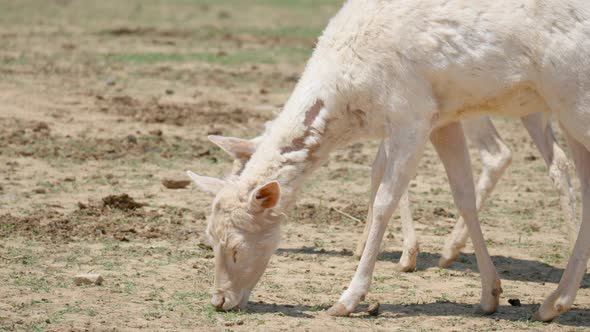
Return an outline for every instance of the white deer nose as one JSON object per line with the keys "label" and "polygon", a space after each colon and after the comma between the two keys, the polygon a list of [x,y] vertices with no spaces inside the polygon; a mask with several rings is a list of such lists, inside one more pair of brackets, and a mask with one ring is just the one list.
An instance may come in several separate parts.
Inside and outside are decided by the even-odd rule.
{"label": "white deer nose", "polygon": [[225,302],[225,297],[221,294],[216,294],[212,296],[211,303],[213,306],[217,311],[221,311],[223,306]]}

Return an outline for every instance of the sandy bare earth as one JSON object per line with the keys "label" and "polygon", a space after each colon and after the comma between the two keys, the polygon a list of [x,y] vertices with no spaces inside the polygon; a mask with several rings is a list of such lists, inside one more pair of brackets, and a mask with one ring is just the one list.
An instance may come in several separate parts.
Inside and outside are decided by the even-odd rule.
{"label": "sandy bare earth", "polygon": [[[385,331],[586,330],[590,328],[590,276],[585,275],[573,309],[548,325],[527,320],[545,297],[555,289],[570,253],[558,199],[543,162],[518,120],[494,119],[499,130],[514,152],[514,160],[481,215],[484,234],[505,289],[498,312],[484,317],[473,314],[473,305],[479,302],[480,284],[472,246],[447,270],[436,267],[440,250],[457,216],[443,169],[432,149],[428,149],[410,191],[421,247],[416,273],[395,272],[402,241],[398,215],[391,221],[367,300],[351,318],[331,318],[323,311],[338,298],[358,263],[351,253],[362,231],[368,198],[370,165],[378,142],[362,142],[335,152],[330,161],[306,183],[297,204],[283,227],[282,244],[243,312],[216,313],[208,303],[213,276],[213,253],[199,245],[211,199],[192,186],[174,191],[162,186],[162,178],[182,177],[185,169],[219,177],[230,170],[232,160],[206,140],[207,133],[251,137],[261,132],[265,121],[272,119],[290,93],[321,29],[341,3],[335,0],[262,1],[130,0],[74,1],[68,0],[0,0],[0,213],[0,331],[92,331],[163,330],[312,331],[381,330]],[[73,276],[85,272],[100,273],[105,279],[103,286],[75,286]],[[379,316],[368,315],[367,304],[381,303]],[[512,307],[507,299],[519,299],[523,306]],[[474,168],[479,171],[478,155],[473,152]]]}

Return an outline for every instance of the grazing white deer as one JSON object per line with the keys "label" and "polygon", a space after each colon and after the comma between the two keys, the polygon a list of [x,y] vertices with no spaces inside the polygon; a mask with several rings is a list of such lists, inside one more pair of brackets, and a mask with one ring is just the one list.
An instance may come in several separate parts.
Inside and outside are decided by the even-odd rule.
{"label": "grazing white deer", "polygon": [[[561,207],[567,222],[567,233],[572,249],[575,242],[579,227],[575,211],[576,200],[569,176],[569,162],[563,150],[558,146],[550,124],[544,125],[543,113],[535,113],[522,118],[523,123],[541,154],[548,168],[550,177],[559,192]],[[476,186],[476,206],[479,211],[511,161],[511,152],[499,135],[490,119],[485,116],[472,118],[461,121],[467,137],[478,148],[482,163],[482,171]],[[399,205],[402,224],[403,242],[403,250],[397,269],[404,272],[414,271],[416,267],[416,262],[419,246],[415,233],[408,196],[404,195],[401,199]],[[439,264],[442,268],[456,260],[462,248],[464,248],[468,239],[468,231],[464,220],[460,217],[444,247]],[[381,148],[373,165],[372,182],[372,187],[376,188],[381,180],[386,161],[383,157],[383,152]],[[370,227],[371,218],[369,213],[363,234],[355,252],[357,258],[362,255]],[[370,211],[372,203],[368,206]],[[375,194],[373,190],[372,199]]]}
{"label": "grazing white deer", "polygon": [[215,255],[215,290],[211,303],[220,311],[244,306],[278,244],[281,215],[293,200],[303,180],[325,160],[334,148],[361,138],[381,138],[385,167],[373,201],[369,235],[359,265],[349,286],[328,313],[337,316],[348,316],[368,292],[381,241],[388,222],[415,171],[425,145],[430,139],[444,165],[456,205],[470,233],[482,282],[480,312],[491,313],[496,310],[502,290],[498,276],[485,245],[478,220],[471,166],[460,121],[470,115],[492,113],[521,117],[536,112],[553,112],[567,138],[582,187],[583,211],[581,226],[573,252],[556,291],[548,297],[535,315],[535,319],[550,320],[571,307],[583,276],[590,251],[590,59],[590,6],[583,0],[518,1],[514,0],[482,1],[438,0],[406,1],[350,0],[329,23],[290,98],[239,176],[224,180],[190,174],[198,186],[215,195],[207,229]]}
{"label": "grazing white deer", "polygon": [[[569,162],[563,150],[558,146],[550,124],[544,122],[543,113],[533,113],[522,118],[523,123],[541,154],[548,167],[550,177],[559,193],[561,206],[567,221],[568,230],[567,234],[572,248],[574,244],[579,226],[576,220],[575,213],[576,198],[572,188],[569,173]],[[482,171],[476,186],[476,206],[479,211],[504,172],[511,162],[511,151],[499,135],[491,120],[486,116],[480,116],[461,121],[466,135],[478,149],[482,162]],[[397,269],[403,272],[408,272],[416,270],[416,263],[419,246],[415,231],[408,197],[406,192],[402,197],[399,204],[403,237],[403,251]],[[251,140],[230,137],[209,136],[211,141],[234,158],[233,168],[230,176],[239,175],[262,139],[262,135]],[[468,237],[467,227],[463,220],[459,218],[450,237],[445,246],[440,261],[440,266],[444,267],[456,260],[461,250],[466,244]],[[371,180],[372,188],[376,188],[381,180],[382,173],[386,162],[383,158],[383,150],[379,149],[373,168]],[[362,254],[370,227],[371,218],[369,213],[362,237],[357,246],[355,254],[359,258]],[[369,212],[373,202],[369,202]],[[267,131],[270,123],[266,123]],[[373,192],[370,198],[375,198]]]}

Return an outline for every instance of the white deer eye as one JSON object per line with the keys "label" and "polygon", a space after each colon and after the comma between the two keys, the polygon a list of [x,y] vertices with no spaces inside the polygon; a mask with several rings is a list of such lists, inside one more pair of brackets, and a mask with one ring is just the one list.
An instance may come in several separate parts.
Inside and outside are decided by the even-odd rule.
{"label": "white deer eye", "polygon": [[233,254],[232,255],[234,264],[235,263],[237,263],[237,254],[238,254],[237,250],[233,250]]}

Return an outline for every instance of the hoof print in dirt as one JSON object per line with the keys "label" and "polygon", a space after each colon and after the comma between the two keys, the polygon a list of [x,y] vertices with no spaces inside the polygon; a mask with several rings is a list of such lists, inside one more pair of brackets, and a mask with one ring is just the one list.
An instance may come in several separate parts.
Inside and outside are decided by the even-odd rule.
{"label": "hoof print in dirt", "polygon": [[74,282],[76,286],[87,285],[102,285],[102,284],[104,280],[100,274],[79,274],[74,278]]}

